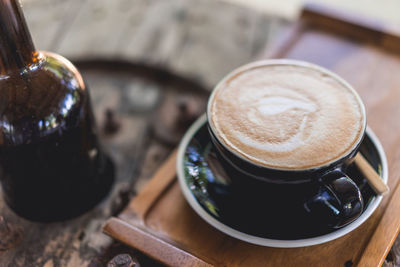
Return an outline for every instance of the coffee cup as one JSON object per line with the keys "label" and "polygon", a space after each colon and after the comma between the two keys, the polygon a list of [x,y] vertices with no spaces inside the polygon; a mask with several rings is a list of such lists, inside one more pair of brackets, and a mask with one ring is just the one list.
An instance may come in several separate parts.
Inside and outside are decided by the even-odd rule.
{"label": "coffee cup", "polygon": [[337,75],[319,66],[310,63],[294,60],[283,59],[258,61],[239,68],[227,75],[214,89],[209,99],[207,109],[208,130],[218,161],[229,180],[230,192],[220,192],[216,189],[217,199],[225,203],[226,208],[235,209],[234,205],[241,203],[240,214],[257,220],[257,213],[267,213],[271,221],[275,220],[277,225],[284,221],[290,226],[293,220],[300,224],[317,225],[327,225],[335,229],[345,226],[353,221],[362,213],[364,205],[360,190],[350,177],[346,174],[346,169],[353,160],[364,137],[366,128],[366,113],[362,101],[354,89],[345,81]]}

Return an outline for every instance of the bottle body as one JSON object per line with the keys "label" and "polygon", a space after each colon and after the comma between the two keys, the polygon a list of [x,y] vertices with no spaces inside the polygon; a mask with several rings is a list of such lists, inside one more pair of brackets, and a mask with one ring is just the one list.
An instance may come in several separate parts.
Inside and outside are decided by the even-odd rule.
{"label": "bottle body", "polygon": [[97,136],[94,118],[90,104],[90,96],[81,75],[70,62],[58,55],[46,52],[38,53],[37,61],[16,73],[7,74],[0,77],[0,177],[6,202],[20,216],[37,221],[55,221],[74,217],[90,209],[102,199],[108,192],[112,184],[113,178],[112,165],[101,149]]}

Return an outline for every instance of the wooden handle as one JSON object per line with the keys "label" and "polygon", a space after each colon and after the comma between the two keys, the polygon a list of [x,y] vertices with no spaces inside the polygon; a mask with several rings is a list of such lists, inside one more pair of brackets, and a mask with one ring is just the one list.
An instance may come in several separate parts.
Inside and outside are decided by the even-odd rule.
{"label": "wooden handle", "polygon": [[372,167],[368,162],[362,155],[361,153],[358,153],[355,158],[355,163],[367,180],[369,184],[376,193],[380,195],[389,192],[389,187],[386,185],[378,174]]}

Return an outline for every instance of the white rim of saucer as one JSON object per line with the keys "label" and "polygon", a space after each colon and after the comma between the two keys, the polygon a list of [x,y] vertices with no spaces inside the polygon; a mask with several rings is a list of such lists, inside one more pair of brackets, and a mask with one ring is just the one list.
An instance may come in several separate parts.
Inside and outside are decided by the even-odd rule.
{"label": "white rim of saucer", "polygon": [[[195,212],[208,223],[222,232],[228,235],[246,242],[258,245],[271,247],[288,248],[311,246],[331,241],[343,236],[357,228],[369,218],[379,205],[382,199],[382,195],[374,197],[360,217],[353,222],[342,228],[330,233],[316,237],[303,239],[289,240],[269,239],[255,236],[241,232],[230,227],[217,220],[204,210],[202,206],[197,201],[192,193],[188,188],[185,180],[183,168],[183,160],[187,146],[195,134],[207,121],[206,114],[201,115],[185,134],[179,146],[177,157],[177,174],[180,186],[186,199]],[[387,160],[382,146],[379,140],[372,130],[367,126],[366,133],[375,145],[382,162],[382,179],[387,185],[388,177],[388,171]]]}

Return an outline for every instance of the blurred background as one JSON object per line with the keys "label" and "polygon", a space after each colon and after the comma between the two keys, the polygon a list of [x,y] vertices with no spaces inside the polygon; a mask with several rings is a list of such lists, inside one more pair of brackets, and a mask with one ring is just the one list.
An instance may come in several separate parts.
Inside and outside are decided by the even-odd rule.
{"label": "blurred background", "polygon": [[[304,0],[288,0],[284,1],[266,0],[174,0],[167,1],[157,0],[22,0],[24,11],[37,49],[54,51],[74,60],[75,59],[96,57],[121,58],[154,65],[160,65],[173,71],[199,81],[208,86],[212,86],[225,74],[234,68],[252,60],[263,50],[268,49],[272,42],[289,24],[297,19],[305,2]],[[343,0],[317,0],[316,2],[371,19],[383,21],[392,25],[400,25],[400,0],[386,0],[380,1],[366,0],[349,1]]]}
{"label": "blurred background", "polygon": [[[394,0],[384,0],[380,1],[370,0],[355,0],[351,1],[345,0],[314,0],[311,2],[316,3],[325,4],[336,8],[360,14],[362,15],[399,25],[400,21],[399,10],[400,12],[400,1]],[[302,7],[306,1],[304,0],[287,0],[283,1],[265,0],[223,0],[225,1],[239,4],[257,9],[267,13],[279,15],[288,19],[295,19],[298,15]]]}

